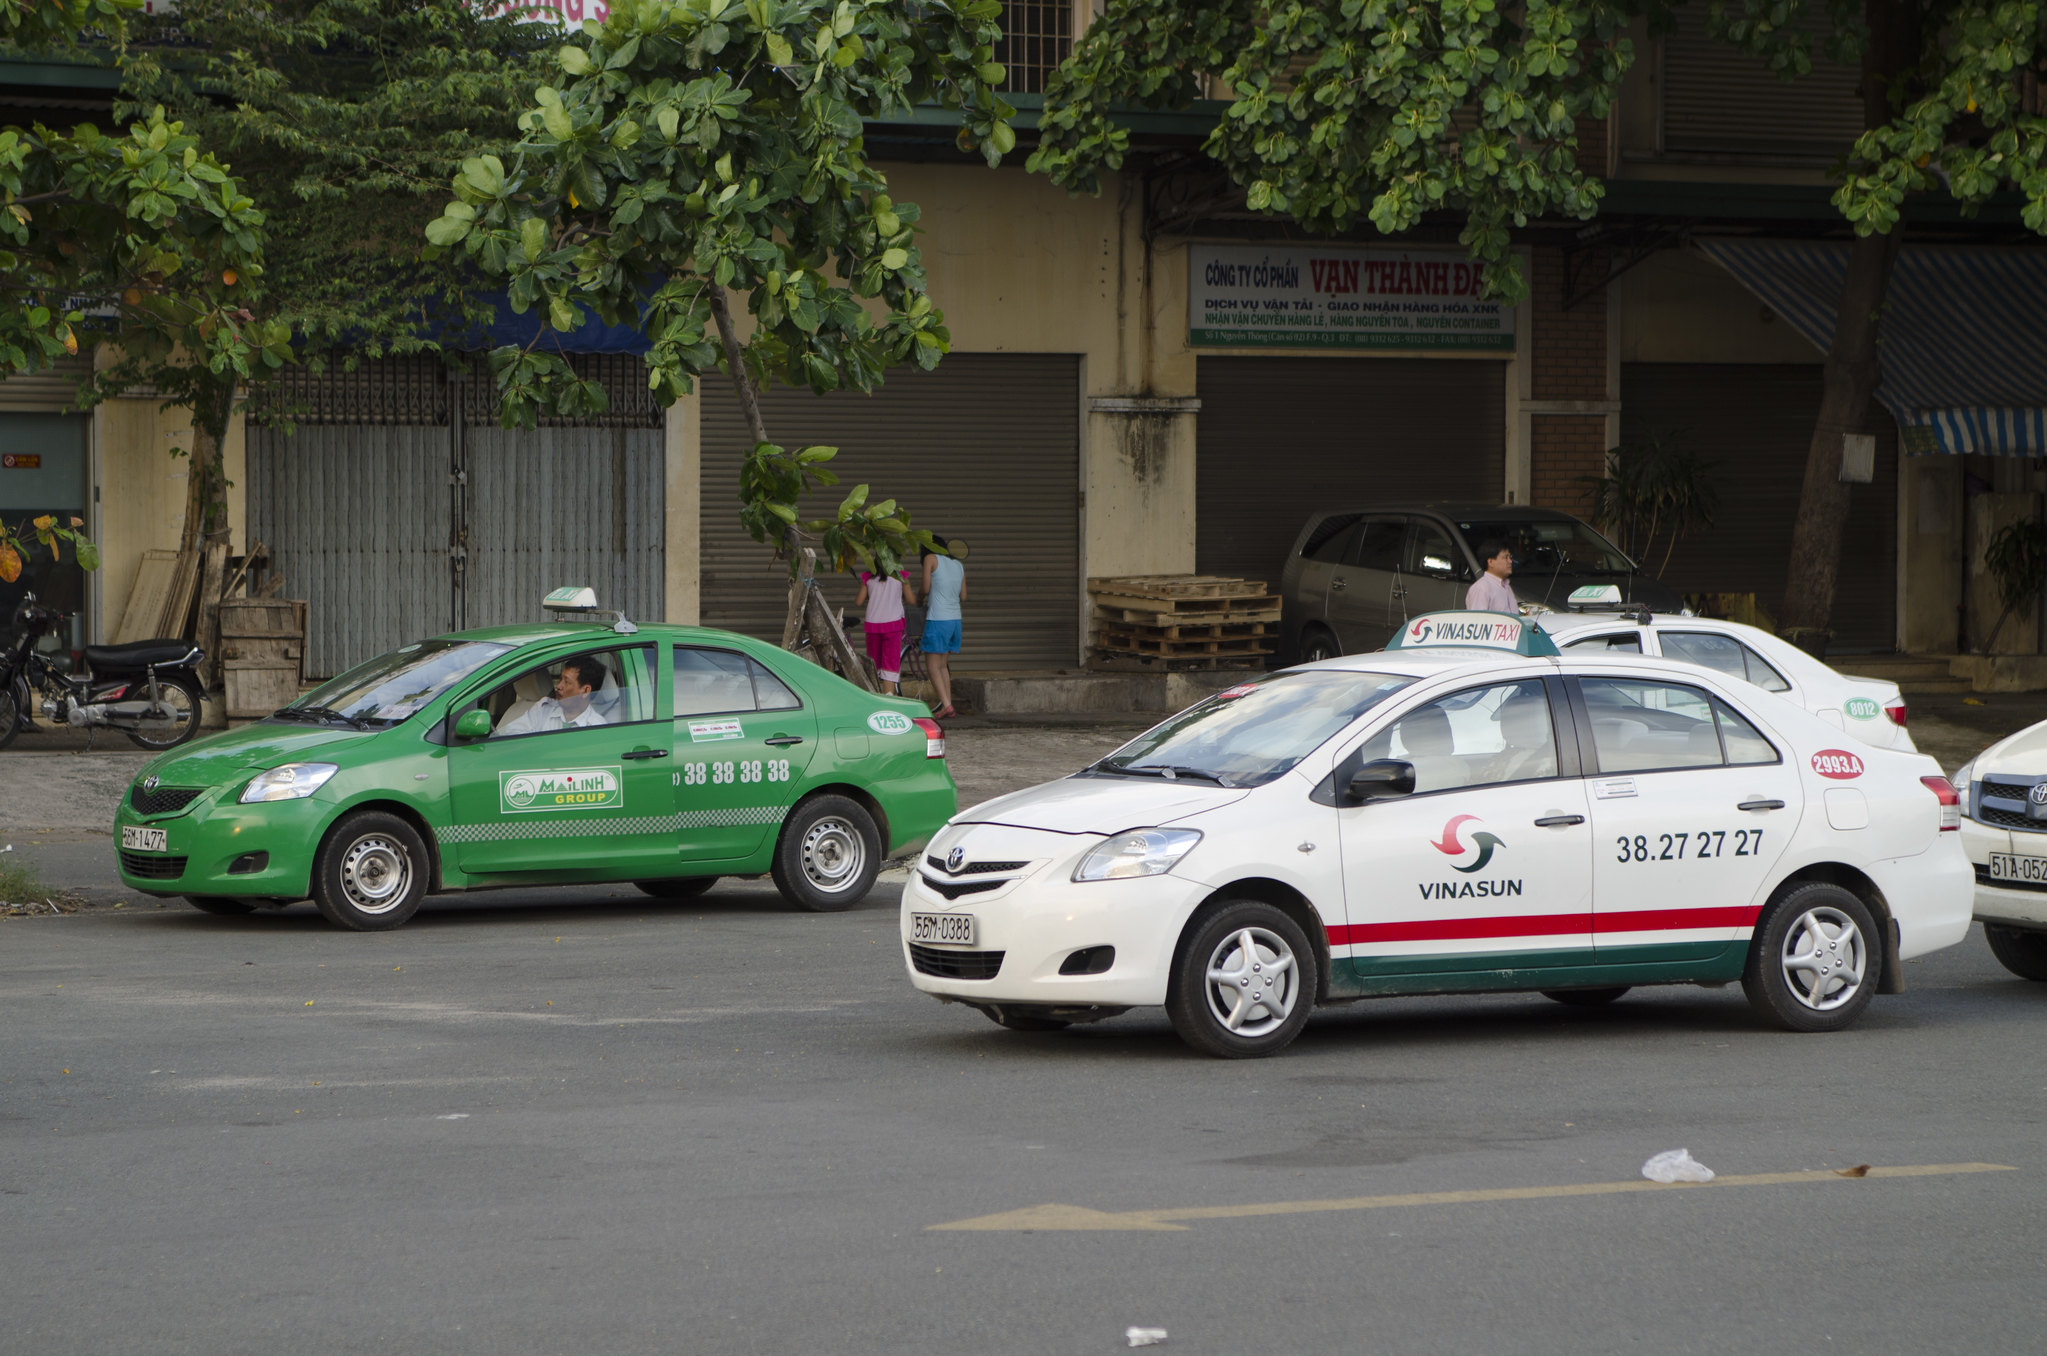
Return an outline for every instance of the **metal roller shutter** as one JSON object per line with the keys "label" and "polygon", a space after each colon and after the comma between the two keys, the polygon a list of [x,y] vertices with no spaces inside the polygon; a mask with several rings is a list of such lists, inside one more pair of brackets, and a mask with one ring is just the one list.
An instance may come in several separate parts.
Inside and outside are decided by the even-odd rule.
{"label": "metal roller shutter", "polygon": [[1504,378],[1500,362],[1412,359],[1205,357],[1198,360],[1197,571],[1266,580],[1276,589],[1287,554],[1310,512],[1327,507],[1452,499],[1497,502],[1504,497]]}
{"label": "metal roller shutter", "polygon": [[1675,10],[1676,30],[1663,40],[1663,147],[1670,152],[1776,157],[1830,163],[1863,129],[1859,68],[1827,61],[1824,48],[1825,17],[1818,14],[1805,22],[1812,39],[1813,69],[1795,81],[1781,81],[1761,59],[1707,36],[1704,6],[1682,6]]}
{"label": "metal roller shutter", "polygon": [[73,408],[79,382],[91,373],[91,358],[82,355],[59,359],[54,365],[41,371],[16,373],[0,380],[0,412],[62,412]]}
{"label": "metal roller shutter", "polygon": [[[805,518],[829,517],[853,484],[870,483],[874,499],[897,498],[911,510],[914,525],[966,540],[970,546],[961,669],[1072,667],[1079,660],[1079,364],[1071,355],[953,354],[931,372],[897,369],[872,396],[773,389],[763,399],[763,418],[770,436],[783,446],[832,445],[841,449],[831,466],[843,483],[805,501]],[[736,494],[740,464],[751,440],[729,384],[708,378],[702,384],[702,619],[705,624],[779,642],[786,607],[787,569],[739,526]],[[832,603],[850,608],[858,582],[832,575],[821,583]]]}
{"label": "metal roller shutter", "polygon": [[[1652,440],[1694,451],[1716,464],[1720,509],[1713,527],[1685,537],[1663,569],[1658,559],[1643,562],[1679,592],[1750,592],[1774,615],[1784,595],[1792,532],[1812,431],[1821,403],[1822,369],[1816,365],[1623,364],[1622,371],[1622,439],[1627,445]],[[1895,647],[1896,531],[1898,454],[1895,424],[1879,412],[1877,458],[1873,483],[1852,486],[1832,625],[1834,650],[1889,650]]]}

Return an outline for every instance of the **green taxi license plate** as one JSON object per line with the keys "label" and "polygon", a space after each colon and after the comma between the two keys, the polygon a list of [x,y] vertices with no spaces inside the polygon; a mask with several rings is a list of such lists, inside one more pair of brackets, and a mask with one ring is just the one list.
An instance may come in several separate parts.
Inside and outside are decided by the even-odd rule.
{"label": "green taxi license plate", "polygon": [[1994,853],[1989,855],[1989,873],[1992,880],[2047,884],[2047,857]]}
{"label": "green taxi license plate", "polygon": [[917,942],[973,945],[976,941],[976,919],[972,914],[912,912],[912,940]]}
{"label": "green taxi license plate", "polygon": [[123,826],[121,837],[121,846],[123,850],[161,852],[167,851],[167,830],[137,826]]}

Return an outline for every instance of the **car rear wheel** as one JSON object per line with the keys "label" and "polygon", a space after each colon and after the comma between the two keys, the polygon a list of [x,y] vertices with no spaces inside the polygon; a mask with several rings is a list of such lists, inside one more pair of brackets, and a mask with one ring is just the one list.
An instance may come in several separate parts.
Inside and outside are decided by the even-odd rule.
{"label": "car rear wheel", "polygon": [[680,900],[695,898],[709,891],[721,878],[714,876],[704,877],[643,881],[634,882],[635,887],[647,895],[658,898]]}
{"label": "car rear wheel", "polygon": [[1221,1058],[1257,1057],[1276,1053],[1298,1037],[1316,1000],[1318,975],[1315,955],[1301,927],[1283,911],[1260,900],[1223,900],[1195,917],[1183,942],[1169,984],[1166,1011],[1177,1033],[1194,1049]]}
{"label": "car rear wheel", "polygon": [[882,844],[875,822],[865,807],[845,796],[823,795],[804,801],[791,813],[781,833],[770,872],[779,891],[788,901],[810,911],[842,911],[863,899],[872,887],[880,866]]}
{"label": "car rear wheel", "polygon": [[1881,979],[1882,953],[1877,927],[1867,907],[1853,893],[1832,884],[1806,883],[1784,893],[1763,912],[1752,941],[1741,984],[1754,1010],[1775,1025],[1795,1032],[1839,1031],[1855,1022],[1871,1000]]}
{"label": "car rear wheel", "polygon": [[422,904],[430,873],[430,858],[422,838],[409,822],[389,813],[363,811],[347,816],[330,832],[315,861],[312,896],[321,914],[333,925],[351,930],[391,930],[408,922]]}
{"label": "car rear wheel", "polygon": [[185,902],[197,910],[219,916],[241,916],[251,914],[258,907],[257,903],[226,897],[196,896],[184,896]]}
{"label": "car rear wheel", "polygon": [[1340,657],[1342,652],[1333,634],[1324,628],[1317,626],[1310,626],[1303,631],[1299,653],[1301,663],[1310,663]]}
{"label": "car rear wheel", "polygon": [[1611,1004],[1630,991],[1628,985],[1618,987],[1540,991],[1543,997],[1562,1004],[1579,1007],[1601,1007]]}
{"label": "car rear wheel", "polygon": [[1994,957],[2010,972],[2019,977],[2035,981],[2047,981],[2047,933],[1986,924],[1985,933]]}

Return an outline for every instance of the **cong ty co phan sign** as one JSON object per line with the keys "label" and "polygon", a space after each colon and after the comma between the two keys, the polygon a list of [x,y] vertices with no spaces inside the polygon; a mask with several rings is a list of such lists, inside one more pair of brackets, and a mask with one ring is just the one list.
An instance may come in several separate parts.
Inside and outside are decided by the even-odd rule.
{"label": "cong ty co phan sign", "polygon": [[1189,343],[1196,346],[1386,349],[1509,350],[1514,347],[1513,310],[1496,301],[1480,300],[1481,268],[1460,254],[1428,250],[1362,249],[1323,245],[1280,244],[1251,246],[1189,246]]}

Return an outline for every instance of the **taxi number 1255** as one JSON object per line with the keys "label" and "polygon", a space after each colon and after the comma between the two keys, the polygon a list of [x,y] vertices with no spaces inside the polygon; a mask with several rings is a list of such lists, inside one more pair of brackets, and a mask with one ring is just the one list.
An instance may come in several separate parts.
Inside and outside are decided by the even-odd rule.
{"label": "taxi number 1255", "polygon": [[780,782],[791,780],[791,765],[788,759],[686,763],[672,775],[672,785],[721,785],[737,783]]}
{"label": "taxi number 1255", "polygon": [[1728,851],[1730,834],[1726,831],[1716,830],[1672,834],[1621,836],[1617,838],[1618,862],[1678,861],[1689,856],[1694,859],[1719,857],[1725,855],[1738,857],[1759,856],[1763,831],[1743,829],[1733,832],[1732,852]]}

